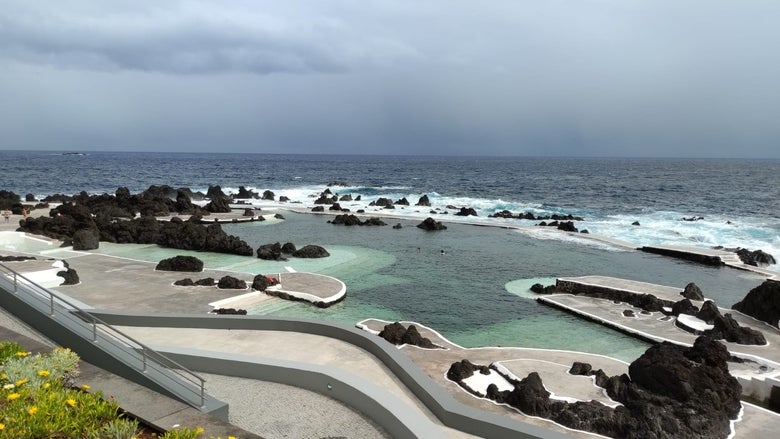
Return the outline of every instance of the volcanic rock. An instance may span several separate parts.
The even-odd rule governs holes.
[[[65,270],[60,271],[55,274],[65,280],[59,285],[77,285],[80,281],[79,277],[75,269],[69,267],[68,263],[64,260],[63,262],[65,266]]]
[[[190,278],[183,278],[185,279],[178,280],[174,282],[174,285],[179,286],[194,286],[195,282]]]
[[[574,362],[569,370],[569,374],[574,375],[581,375],[588,376],[592,370],[592,366],[588,363],[578,362]]]
[[[432,231],[445,230],[448,228],[440,222],[436,221],[432,218],[428,217],[424,221],[417,225],[417,227],[427,231]]]
[[[253,278],[252,289],[259,291],[264,291],[270,286],[277,285],[278,281],[277,279],[267,275],[258,274]]]
[[[95,228],[87,228],[85,229],[81,229],[74,232],[72,239],[73,250],[83,250],[81,251],[91,250],[99,248],[99,231]]]
[[[288,243],[283,244],[281,248],[281,252],[285,254],[291,254],[295,252],[297,250],[295,245],[290,242],[286,242]]]
[[[691,283],[687,284],[684,290],[681,294],[686,298],[691,300],[704,301],[704,297],[703,293],[700,289],[695,283],[691,282]]]
[[[776,260],[772,255],[760,250],[751,251],[746,249],[740,249],[736,251],[736,252],[742,262],[749,265],[756,266],[765,266],[773,264],[776,264]]]
[[[194,282],[195,285],[200,286],[206,286],[210,287],[216,285],[216,282],[217,283],[215,279],[211,277],[207,277],[198,280]]]
[[[565,222],[561,222],[557,225],[557,229],[564,231],[571,232],[577,232],[578,230],[575,226],[574,222],[570,221],[563,221]]]
[[[772,280],[766,280],[760,285],[754,288],[739,302],[733,305],[732,309],[736,310],[757,319],[768,323],[776,328],[780,326],[780,281]]]
[[[235,198],[245,199],[249,199],[258,198],[258,194],[251,190],[246,189],[245,186],[239,186],[238,191],[238,192],[235,196]]]
[[[454,214],[454,215],[459,216],[477,216],[477,214],[476,210],[472,208],[462,207],[461,207],[459,211],[455,213]]]
[[[246,289],[247,285],[245,281],[236,278],[228,275],[221,277],[216,286],[221,289]]]
[[[281,244],[278,242],[261,245],[257,250],[257,257],[261,259],[268,260],[279,260],[283,261],[287,259],[282,257]]]
[[[543,285],[539,283],[535,283],[530,287],[530,291],[531,291],[537,294],[554,294],[556,291],[556,287],[554,284],[547,286],[543,286]]]
[[[247,315],[247,311],[243,309],[225,308],[218,308],[213,310],[209,312],[211,313],[221,315]]]
[[[721,316],[721,314],[714,302],[710,300],[706,300],[702,305],[700,311],[696,315],[697,318],[708,323],[709,324],[713,324],[716,318]]]
[[[439,347],[435,345],[428,338],[422,337],[417,329],[414,325],[411,325],[407,328],[400,323],[396,322],[387,325],[380,331],[379,336],[396,345],[408,344],[430,349],[437,348]]]
[[[199,272],[203,270],[203,262],[196,257],[190,256],[177,255],[177,256],[170,258],[161,260],[156,266],[156,270],[165,271],[192,272]]]
[[[430,207],[430,201],[428,196],[426,195],[428,194],[425,194],[421,196],[418,201],[415,205],[417,206],[421,206]]]
[[[714,328],[710,330],[704,331],[704,335],[708,335],[717,340],[724,339],[729,342],[733,342],[744,345],[766,345],[766,340],[762,333],[751,328],[740,326],[738,322],[734,320],[730,312],[723,315],[717,315],[714,321]]]
[[[321,258],[331,256],[323,247],[316,245],[307,245],[293,252],[292,256],[300,258]]]
[[[694,316],[699,312],[699,309],[693,305],[690,299],[686,298],[674,303],[672,307],[672,315],[678,316],[681,314],[686,314]]]
[[[460,361],[453,363],[448,370],[447,374],[447,378],[453,381],[458,382],[470,377],[476,372],[486,375],[490,373],[489,367],[483,365],[481,366],[473,364],[467,358]]]

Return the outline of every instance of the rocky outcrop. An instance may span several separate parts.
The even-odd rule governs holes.
[[[714,339],[719,340],[723,339],[730,342],[748,345],[766,345],[766,340],[761,332],[748,327],[742,327],[729,313],[722,315],[713,301],[708,300],[703,303],[700,311],[696,315],[697,318],[709,324],[714,325],[714,328],[703,332],[704,335],[708,335]]]
[[[551,285],[545,286],[539,283],[535,283],[530,287],[530,291],[531,291],[537,294],[553,294],[557,292],[556,287],[555,285]]]
[[[739,302],[732,306],[733,309],[767,323],[777,328],[780,327],[780,281],[772,280],[766,280],[760,285],[754,288]]]
[[[285,196],[280,196],[279,198],[279,202],[288,202],[290,201],[289,197]]]
[[[727,341],[745,345],[766,345],[767,343],[762,333],[749,327],[741,327],[729,312],[725,314],[717,316],[714,320],[714,328],[710,330],[704,331],[704,335],[708,335],[717,340],[723,339]]]
[[[217,283],[215,279],[211,277],[207,277],[198,280],[193,283],[197,286],[201,286],[212,287],[216,285]]]
[[[459,216],[478,216],[476,210],[472,208],[462,207],[461,207],[459,211],[454,213],[454,215]]]
[[[623,302],[650,312],[656,312],[661,311],[665,307],[673,307],[673,301],[661,299],[651,294],[644,294],[634,293],[623,290],[617,290],[605,287],[580,284],[571,283],[559,280],[556,284],[556,288],[561,292],[571,294],[605,299],[616,302]]]
[[[369,203],[369,206],[375,206],[387,208],[393,208],[393,202],[390,198],[381,197],[376,200]]]
[[[65,270],[62,270],[56,273],[56,275],[63,278],[63,283],[59,285],[77,285],[80,281],[78,274],[75,269],[71,268],[67,262],[63,261],[64,266]]]
[[[195,282],[190,278],[183,278],[185,279],[178,280],[173,283],[176,286],[195,286]]]
[[[407,328],[398,322],[397,322],[386,325],[380,332],[379,336],[396,345],[409,344],[424,348],[431,349],[440,348],[435,345],[427,338],[421,336],[415,325],[411,325]]]
[[[697,318],[709,324],[713,324],[715,319],[721,315],[721,314],[714,302],[710,300],[703,303],[699,312],[695,314]]]
[[[156,270],[165,271],[190,272],[201,272],[203,269],[203,262],[197,257],[179,255],[171,258],[161,260],[156,266]]]
[[[79,229],[73,234],[72,241],[73,250],[78,250],[82,251],[93,250],[99,248],[99,231],[95,228]]]
[[[215,213],[228,213],[232,212],[230,205],[231,200],[226,196],[213,196],[210,202],[205,205],[203,209],[208,212]]]
[[[225,308],[218,308],[213,310],[209,312],[211,313],[221,315],[247,315],[247,311],[243,309]]]
[[[268,275],[257,274],[253,279],[252,285],[252,289],[259,291],[265,291],[270,286],[276,285],[279,283],[277,279]]]
[[[446,230],[447,228],[446,226],[430,217],[429,217],[416,226],[427,231],[431,231]]]
[[[543,417],[572,429],[588,431],[609,437],[633,439],[657,437],[681,437],[699,439],[728,437],[730,433],[730,421],[737,418],[741,408],[740,400],[741,388],[736,379],[729,374],[727,363],[730,355],[724,346],[708,337],[699,337],[691,348],[664,343],[652,347],[630,365],[628,375],[608,377],[601,370],[595,371],[586,363],[575,363],[570,370],[571,374],[596,376],[596,384],[604,388],[609,396],[622,405],[612,408],[595,401],[570,403],[551,399],[538,374],[533,372],[520,381],[505,377],[513,386],[513,390],[499,391],[493,383],[487,389],[486,397],[498,403],[508,404],[529,415]],[[468,362],[456,362],[449,368],[448,377],[470,391],[461,381],[482,367]]]
[[[371,217],[363,221],[358,217],[352,214],[341,214],[343,215],[338,215],[332,220],[328,222],[335,225],[356,226],[383,226],[387,224],[380,219],[375,217]]]
[[[282,253],[287,254],[291,254],[293,253],[297,250],[296,245],[290,242],[286,242],[286,243],[282,245],[281,250]]]
[[[699,287],[695,283],[691,282],[685,286],[684,291],[680,293],[683,297],[691,300],[704,301],[704,297],[703,293]]]
[[[773,264],[776,264],[776,260],[772,255],[760,250],[751,251],[747,249],[738,249],[736,253],[742,262],[749,265],[756,266],[765,266]]]
[[[447,375],[448,379],[457,382],[461,381],[474,375],[473,374],[478,372],[485,375],[491,374],[488,366],[480,365],[476,365],[465,359],[461,360],[461,361],[453,363],[448,370]]]
[[[694,316],[699,312],[699,308],[693,305],[690,299],[686,298],[674,303],[672,307],[672,315],[678,316],[681,314],[686,314]]]
[[[51,217],[30,217],[20,225],[20,231],[44,235],[55,239],[64,240],[72,239],[77,230],[94,229],[98,231],[100,241],[119,243],[156,244],[166,247],[187,250],[210,251],[243,255],[252,255],[252,249],[240,239],[224,233],[218,224],[212,224],[207,227],[198,223],[200,217],[194,216],[186,222],[175,216],[169,221],[158,221],[152,215],[169,215],[172,210],[188,208],[182,199],[190,190],[154,187],[140,195],[130,195],[126,188],[119,188],[115,197],[108,195],[92,196],[82,193],[72,198],[78,203],[67,202],[51,210]],[[177,198],[177,202],[159,195],[170,190]],[[193,211],[200,212],[199,208],[193,207]],[[142,214],[140,218],[135,217],[137,213]]]
[[[395,201],[394,204],[396,205],[409,206],[410,204],[406,197],[402,197],[401,199]]]
[[[246,289],[247,285],[245,281],[228,275],[224,276],[218,281],[217,286],[220,289]]]
[[[257,257],[261,259],[267,260],[271,260],[284,261],[288,259],[282,257],[281,244],[278,242],[261,245],[257,250]]]
[[[244,186],[239,186],[238,191],[234,196],[235,198],[244,199],[255,199],[259,197],[259,195],[250,189],[248,189]]]
[[[323,247],[316,245],[307,245],[293,252],[292,256],[299,258],[322,258],[330,256],[330,255]]]
[[[418,201],[415,205],[418,206],[422,206],[429,207],[431,206],[429,198],[427,194],[425,194],[420,197]]]
[[[585,220],[581,217],[568,214],[537,215],[529,212],[515,214],[508,210],[503,210],[487,216],[490,218],[498,218],[528,220],[542,220],[565,221],[582,221]]]

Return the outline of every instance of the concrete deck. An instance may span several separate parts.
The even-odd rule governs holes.
[[[765,276],[772,279],[780,279],[780,272],[772,268],[766,267],[757,267],[743,263],[735,253],[725,250],[689,246],[669,245],[640,246],[639,250],[692,261],[709,265],[723,265],[742,270],[754,272]]]
[[[294,332],[144,327],[128,327],[120,328],[135,338],[153,347],[188,348],[231,354],[268,357],[315,365],[327,365],[379,385],[426,418],[440,429],[441,437],[473,437],[466,433],[444,426],[406,386],[374,355],[349,343],[321,336]],[[71,266],[77,270],[82,280],[80,285],[55,288],[61,292],[89,306],[109,310],[149,313],[204,313],[211,310],[211,303],[225,298],[219,290],[201,287],[173,287],[172,282],[186,276],[181,273],[157,272],[150,263],[86,253],[57,250],[57,257],[66,257]],[[423,335],[448,348],[444,350],[426,350],[406,346],[402,350],[424,372],[438,383],[459,401],[469,406],[577,437],[594,437],[587,433],[570,431],[544,420],[529,417],[470,395],[446,379],[446,372],[451,363],[466,358],[475,363],[486,364],[497,361],[520,375],[535,364],[549,366],[544,370],[555,394],[585,399],[597,393],[589,380],[572,380],[564,374],[573,361],[586,361],[612,375],[626,372],[628,365],[613,359],[581,353],[515,348],[492,348],[464,349],[448,341],[430,329],[421,327]],[[765,413],[757,409],[746,409],[745,415],[737,430],[737,437],[762,437],[763,433],[780,431],[780,416]],[[252,391],[246,380],[232,393],[238,398]],[[197,276],[221,277],[225,272],[207,270]],[[366,328],[376,330],[382,322],[365,321]],[[383,437],[383,432],[377,431],[364,437]],[[235,402],[225,398],[232,405],[242,403],[240,399]],[[264,431],[251,430],[260,435]]]

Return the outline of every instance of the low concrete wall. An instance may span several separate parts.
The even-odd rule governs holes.
[[[716,256],[707,255],[679,250],[648,246],[644,246],[639,249],[645,252],[667,256],[713,266],[721,266],[725,264],[720,257]]]
[[[181,399],[157,383],[151,376],[161,377],[151,369],[144,373],[137,368],[130,365],[134,360],[130,358],[122,358],[122,353],[112,349],[112,345],[99,341],[94,343],[89,336],[89,331],[73,323],[79,319],[72,321],[56,316],[48,315],[25,301],[22,297],[0,286],[0,306],[52,341],[61,346],[69,347],[83,359],[92,364],[138,384],[175,399]],[[200,410],[211,414],[222,420],[227,421],[228,415],[228,405],[207,395],[205,406]]]
[[[301,332],[334,338],[362,348],[376,357],[389,368],[398,379],[445,425],[480,437],[497,438],[511,437],[524,439],[536,438],[555,439],[569,436],[462,404],[424,373],[405,355],[394,346],[367,332],[349,326],[299,319],[286,319],[258,316],[161,314],[143,315],[124,312],[95,311],[91,314],[113,325],[124,326],[260,330]],[[344,393],[345,403],[356,408],[378,422],[388,416],[382,405],[386,401],[380,401],[376,404],[363,405],[369,396],[364,394],[360,388],[353,386],[354,392]],[[245,376],[271,381],[282,378],[283,370],[266,375],[255,375],[251,370],[255,364],[239,363],[228,366],[236,376]],[[322,389],[320,378],[313,378],[313,390]],[[206,366],[217,368],[215,373],[225,374],[217,365]],[[335,396],[322,390],[324,395]],[[334,371],[324,374],[334,379],[330,374]]]

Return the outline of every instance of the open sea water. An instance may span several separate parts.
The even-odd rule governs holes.
[[[298,303],[275,301],[250,313],[323,319],[351,324],[368,317],[417,321],[438,330],[453,341],[466,346],[520,346],[587,351],[632,360],[648,347],[642,342],[536,303],[527,288],[534,283],[552,284],[555,277],[599,274],[682,287],[693,281],[722,306],[730,306],[763,280],[758,275],[726,268],[713,268],[619,248],[533,226],[537,221],[488,219],[487,215],[504,209],[539,214],[572,214],[584,217],[577,228],[640,245],[667,243],[708,247],[718,245],[763,250],[780,257],[780,160],[421,157],[90,152],[80,155],[45,152],[0,151],[0,189],[41,197],[56,193],[112,193],[122,185],[135,193],[162,184],[205,192],[209,185],[220,185],[225,192],[236,192],[239,186],[288,196],[296,207],[312,207],[314,198],[332,182],[345,183],[330,189],[340,194],[361,195],[363,201],[342,203],[353,211],[380,197],[409,199],[412,206],[389,211],[398,218],[384,221],[404,227],[341,227],[327,224],[328,217],[284,212],[286,220],[222,226],[227,232],[241,237],[254,247],[275,241],[324,245],[333,255],[322,260],[275,262],[225,255],[199,255],[211,267],[251,273],[275,273],[289,265],[300,271],[313,271],[337,277],[348,285],[347,300],[325,310]],[[427,233],[413,227],[435,207],[445,211],[447,205],[473,207],[479,217],[434,216],[449,226],[447,232]],[[149,247],[101,244],[101,251],[155,261],[181,251]],[[465,220],[478,224],[530,226],[521,230],[465,224]],[[413,206],[424,193],[431,199],[431,209]],[[697,221],[683,221],[682,217],[704,217]]]

